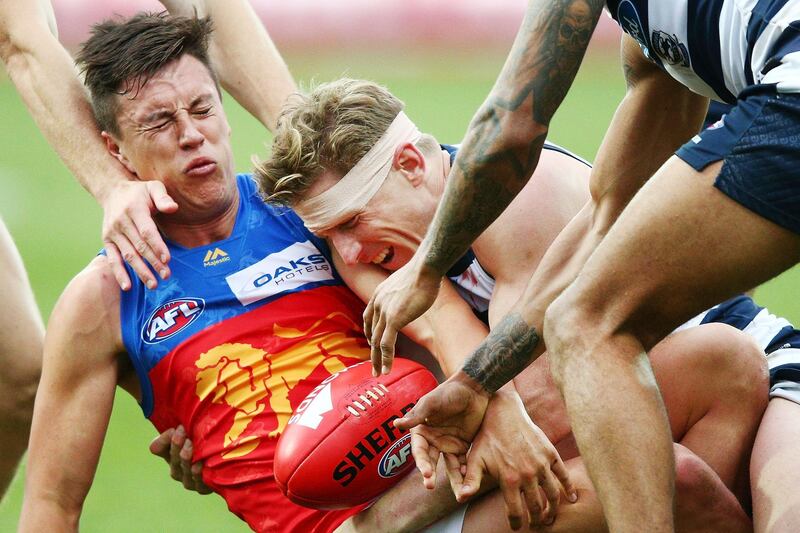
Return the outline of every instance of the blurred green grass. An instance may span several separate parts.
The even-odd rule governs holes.
[[[23,257],[43,316],[48,316],[62,288],[100,250],[100,209],[72,178],[36,128],[11,84],[0,76],[0,147],[0,213],[11,232]],[[202,497],[187,492],[169,478],[167,467],[147,452],[147,446],[155,431],[143,417],[136,403],[125,394],[119,394],[95,481],[83,511],[82,530],[88,532],[192,531],[197,532],[246,531],[247,527],[227,511],[223,501],[215,495]],[[413,49],[369,54],[354,52],[287,54],[287,62],[302,85],[346,76],[373,79],[386,85],[407,103],[407,111],[422,129],[435,135],[442,142],[459,142],[470,119],[490,89],[503,62],[505,51],[491,50],[467,54],[462,51],[440,50],[434,55]],[[601,50],[590,52],[571,92],[553,121],[550,139],[592,160],[624,87],[615,52]],[[228,97],[226,105],[233,129],[233,144],[238,171],[248,171],[252,155],[265,156],[268,133]],[[758,289],[757,298],[772,310],[800,323],[800,304],[795,296],[800,285],[800,270],[796,269]],[[0,508],[0,531],[13,531],[16,525],[22,498],[22,477],[20,473]]]

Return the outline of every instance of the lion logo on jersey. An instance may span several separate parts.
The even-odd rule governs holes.
[[[680,42],[677,36],[658,30],[653,30],[651,38],[651,42],[656,53],[662,60],[671,65],[675,66],[688,67],[690,66],[688,50],[685,45]]]
[[[223,459],[228,459],[245,456],[257,448],[260,441],[259,435],[244,435],[251,422],[268,409],[277,416],[277,426],[267,435],[272,438],[279,436],[292,414],[289,392],[322,365],[328,373],[333,374],[345,368],[343,358],[369,359],[369,350],[352,335],[352,331],[360,331],[360,327],[343,313],[335,312],[316,322],[306,331],[274,325],[272,334],[279,338],[300,340],[284,350],[271,353],[245,343],[225,343],[201,354],[195,363],[198,370],[196,378],[196,394],[202,400],[210,397],[212,402],[228,405],[234,412],[232,424],[224,437]],[[344,318],[352,328],[333,327],[330,321],[339,322]]]

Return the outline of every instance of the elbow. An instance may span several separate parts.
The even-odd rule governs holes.
[[[0,31],[0,58],[6,67],[6,69],[13,79],[13,71],[21,69],[23,64],[27,63],[27,58],[32,49],[31,43],[27,42],[25,37],[15,30],[3,27]]]
[[[482,144],[486,145],[489,151],[495,153],[502,152],[514,154],[523,161],[531,164],[538,160],[538,154],[545,139],[548,131],[548,125],[535,119],[532,97],[527,99],[515,106],[505,100],[495,95],[491,95],[478,111],[470,124],[470,132],[478,136]],[[536,158],[530,159],[533,153],[537,154]]]
[[[8,67],[10,60],[19,52],[19,48],[15,43],[10,34],[8,28],[2,27],[4,28],[0,28],[0,60]]]
[[[32,20],[28,17],[22,17],[16,20],[3,22],[0,26],[0,56],[8,71],[20,64],[27,63],[30,56],[51,50],[52,43],[58,44],[58,37],[54,18],[50,18],[45,14],[44,18]]]

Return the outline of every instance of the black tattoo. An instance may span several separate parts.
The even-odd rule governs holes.
[[[444,273],[467,249],[472,241],[496,219],[525,185],[536,167],[550,120],[566,94],[575,76],[604,4],[604,0],[551,0],[529,8],[505,66],[491,94],[473,119],[448,181],[446,192],[422,247],[426,254],[426,264],[436,272]]]
[[[638,83],[640,79],[640,76],[637,70],[628,64],[623,62],[623,71],[627,89],[633,89]]]
[[[481,344],[466,361],[463,367],[463,371],[479,383],[488,391],[493,393],[499,389],[528,366],[531,361],[533,351],[539,341],[539,335],[534,327],[530,326],[524,321],[519,313],[510,313],[495,327]]]

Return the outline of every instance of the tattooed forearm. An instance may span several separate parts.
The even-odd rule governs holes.
[[[604,0],[538,0],[531,3],[506,63],[493,90],[473,120],[448,181],[447,189],[427,236],[421,246],[427,267],[443,274],[466,250],[470,244],[509,204],[530,178],[537,164],[550,120],[566,94],[575,76],[603,6]]]
[[[534,327],[528,325],[522,318],[520,314],[515,312],[508,315],[497,325],[464,364],[463,371],[479,383],[486,390],[492,393],[496,391],[527,367],[531,360],[534,349],[539,341],[539,335]]]

